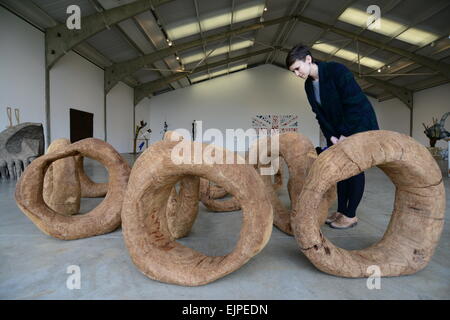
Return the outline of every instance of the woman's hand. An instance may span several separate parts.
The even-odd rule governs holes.
[[[341,135],[339,139],[334,136],[333,135],[330,139],[333,144],[334,145],[340,142],[341,142],[347,138],[346,136]]]

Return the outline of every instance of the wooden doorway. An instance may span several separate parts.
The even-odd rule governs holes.
[[[70,108],[70,137],[71,143],[87,138],[93,137],[93,120],[94,114],[92,113],[82,111]]]

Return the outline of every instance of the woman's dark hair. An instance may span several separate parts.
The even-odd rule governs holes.
[[[300,60],[305,61],[306,56],[309,55],[311,56],[312,62],[314,62],[314,60],[308,47],[304,45],[300,44],[298,44],[291,49],[286,58],[286,67],[289,68],[296,60]]]

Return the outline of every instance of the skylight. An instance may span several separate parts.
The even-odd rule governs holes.
[[[319,43],[321,44],[316,44],[312,46],[313,49],[329,54],[333,54],[336,56],[349,61],[356,62],[358,58],[358,54],[352,51],[344,49],[340,49],[336,46],[324,43]],[[360,64],[366,66],[370,68],[377,69],[386,64],[381,61],[368,57],[364,57],[360,59]]]
[[[226,74],[228,72],[232,72],[244,69],[247,67],[247,63],[240,63],[242,64],[235,65],[231,67],[228,70],[226,67],[224,68],[210,73],[212,79],[213,78],[222,75]],[[203,74],[203,73],[198,75],[190,77],[192,83],[195,83],[209,78],[209,74]]]
[[[423,46],[434,41],[440,37],[438,35],[427,31],[416,28],[409,28],[398,36],[395,37],[398,33],[402,32],[408,26],[388,18],[384,18],[381,14],[380,23],[380,28],[373,28],[371,31],[391,37],[394,37],[397,39],[418,46]],[[362,10],[354,8],[348,8],[340,15],[339,20],[365,29],[371,15]]]
[[[183,64],[187,64],[199,61],[205,58],[205,54],[202,50],[201,52],[194,53],[180,57]],[[240,41],[236,41],[231,44],[231,51],[234,51],[244,49],[253,46],[254,41],[250,40],[242,40]],[[215,49],[209,49],[205,51],[208,55],[211,50],[215,50],[207,57],[212,57],[227,53],[229,52],[230,48],[229,44],[225,44]]]
[[[200,16],[200,20],[193,18],[179,22],[167,25],[165,29],[170,40],[175,40],[200,33],[200,29],[204,32],[225,26],[230,25],[233,17],[233,23],[236,23],[261,17],[264,11],[265,4],[263,0],[256,0],[240,6],[236,7],[233,15],[231,10],[225,11],[217,11],[207,15]]]

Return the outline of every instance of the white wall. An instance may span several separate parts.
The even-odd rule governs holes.
[[[147,129],[149,128],[150,122],[149,124],[150,114],[150,106],[152,102],[153,101],[147,98],[146,98],[139,102],[139,103],[135,108],[135,124],[137,125],[142,120],[147,122],[148,124],[146,128]],[[151,128],[153,132],[152,133],[152,134],[160,130],[155,130],[158,128]]]
[[[148,102],[150,113],[149,123],[153,131],[151,143],[160,139],[163,122],[167,119],[169,130],[184,128],[191,132],[191,124],[194,119],[203,121],[203,131],[208,128],[217,128],[224,132],[224,128],[241,128],[246,129],[251,127],[251,118],[257,114],[296,114],[300,117],[299,131],[309,137],[315,145],[319,145],[319,127],[306,97],[303,80],[296,78],[288,71],[269,65],[259,67],[201,83],[151,98]],[[445,112],[450,111],[450,83],[441,86],[418,92],[414,96],[414,124],[413,137],[428,147],[428,140],[423,132],[422,122],[431,123],[432,116],[440,118]],[[380,129],[396,131],[408,135],[410,134],[410,109],[398,99],[393,99],[381,102],[369,97],[376,113]],[[442,141],[436,145],[446,148],[446,143]],[[447,131],[450,127],[450,117],[447,124]]]
[[[410,134],[410,111],[408,107],[402,102],[396,98],[381,102],[373,98],[369,97],[369,99],[373,106],[375,111],[380,129],[385,130],[389,130],[399,132],[409,136]]]
[[[121,82],[120,82],[107,94],[107,142],[114,146],[117,151],[121,153],[128,153],[132,152],[133,146],[133,101],[134,97],[132,88]]]
[[[103,83],[104,79],[103,70],[91,63],[74,52],[69,52],[58,61],[50,71],[50,105],[51,139],[52,141],[59,138],[70,138],[70,108],[92,113],[94,114],[94,137],[104,140],[104,87]]]
[[[293,76],[290,72],[286,72],[282,69],[271,65],[265,65],[259,67],[218,78],[151,98],[150,103],[150,126],[153,131],[151,143],[162,138],[160,132],[163,128],[163,124],[166,119],[170,130],[184,128],[191,132],[193,119],[203,121],[203,131],[209,128],[217,128],[225,135],[225,129],[236,129],[241,128],[246,130],[252,127],[251,119],[258,114],[296,114],[299,118],[299,131],[309,137],[315,145],[319,145],[319,127],[304,92],[304,82]],[[226,148],[242,151],[246,146],[233,148],[233,141],[227,141]]]
[[[19,108],[21,113],[20,118],[21,122],[29,121],[43,123],[45,128],[45,37],[44,33],[0,6],[0,84],[0,131],[6,128],[8,122],[6,114],[6,107]],[[94,113],[94,137],[104,139],[104,71],[74,52],[69,52],[57,62],[50,72],[50,111],[51,137],[45,141],[51,141],[60,138],[70,138],[69,108],[73,108],[88,112]],[[108,142],[120,152],[131,152],[133,135],[133,89],[120,82],[107,96],[107,116]],[[16,124],[13,113],[13,124]],[[148,118],[148,107],[146,117]]]
[[[450,112],[450,83],[418,92],[414,94],[413,137],[425,145],[429,147],[429,140],[424,133],[424,128],[422,124],[431,125],[433,117],[440,120],[444,113]],[[437,147],[447,149],[447,142],[441,140],[436,143]],[[450,117],[447,117],[446,130],[450,132]]]
[[[42,123],[45,127],[45,57],[44,34],[40,31],[3,8],[0,6],[0,117],[0,131],[3,131],[9,123],[7,118],[6,111],[6,107],[17,108],[20,110],[20,122],[35,122]],[[17,124],[13,112],[13,125]]]

